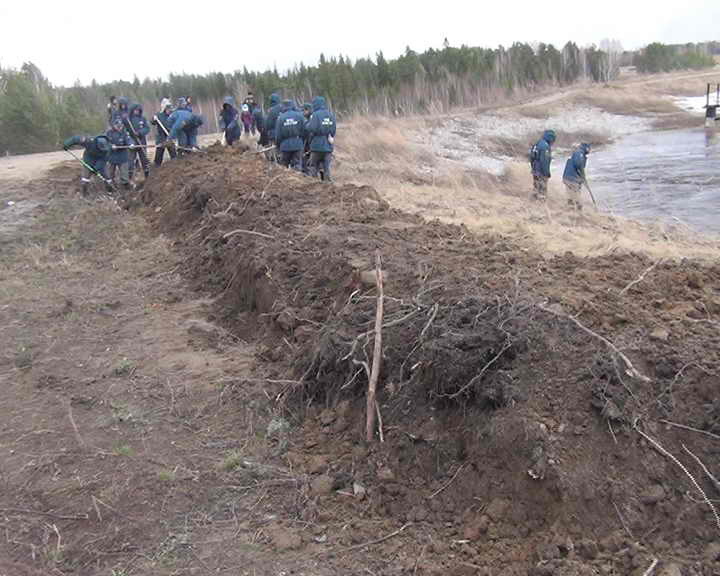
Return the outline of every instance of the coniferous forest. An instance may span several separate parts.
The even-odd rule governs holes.
[[[26,63],[19,69],[0,69],[0,154],[19,154],[57,149],[64,138],[77,133],[94,134],[106,129],[105,107],[110,95],[123,96],[142,103],[148,118],[154,114],[162,97],[192,96],[197,112],[206,117],[203,132],[217,131],[217,113],[224,95],[234,95],[239,102],[248,91],[254,91],[257,101],[265,104],[273,91],[303,103],[316,94],[325,95],[340,119],[355,114],[405,115],[444,112],[452,109],[491,103],[510,96],[582,81],[607,82],[617,77],[621,66],[635,65],[640,73],[653,73],[686,68],[702,68],[714,65],[713,55],[720,53],[720,42],[674,46],[655,43],[637,52],[623,52],[617,43],[603,42],[600,48],[594,46],[581,48],[571,41],[561,48],[548,44],[515,43],[508,48],[453,47],[446,40],[441,49],[431,49],[418,53],[409,48],[398,58],[388,59],[380,52],[373,58],[321,57],[315,66],[300,65],[288,71],[271,70],[256,72],[243,68],[230,73],[214,72],[201,75],[170,73],[167,78],[151,78],[67,87],[53,86],[34,63]]]

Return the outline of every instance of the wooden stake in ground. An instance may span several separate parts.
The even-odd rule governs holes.
[[[372,364],[369,380],[367,398],[366,441],[370,444],[373,440],[375,427],[376,393],[377,383],[379,376],[382,357],[382,328],[384,301],[383,289],[382,264],[379,248],[376,252],[376,273],[377,295],[377,304],[374,334],[374,344]]]

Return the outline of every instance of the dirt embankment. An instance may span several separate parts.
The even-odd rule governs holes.
[[[589,574],[641,573],[658,557],[667,574],[714,574],[719,525],[689,478],[673,461],[652,448],[651,438],[681,460],[711,498],[716,489],[690,452],[706,464],[712,464],[720,411],[714,393],[718,365],[719,267],[687,261],[658,263],[633,254],[583,258],[568,253],[548,258],[493,235],[475,235],[462,227],[430,222],[392,209],[369,187],[323,185],[266,165],[256,157],[215,148],[168,173],[153,176],[144,197],[158,226],[175,237],[196,286],[214,294],[213,317],[234,333],[260,342],[267,394],[293,426],[281,460],[309,475],[309,498],[297,515],[311,527],[344,518],[346,529],[332,533],[294,528],[306,554],[329,552],[338,570],[365,543],[386,535],[361,562],[375,573],[418,573]],[[376,248],[384,259],[386,304],[380,402],[384,443],[362,444],[364,392],[371,351],[375,299],[372,268]]]
[[[0,515],[0,575],[342,574],[644,574],[657,558],[656,575],[709,576],[720,570],[717,521],[686,471],[712,501],[718,497],[714,474],[720,428],[717,390],[720,278],[715,245],[679,240],[673,230],[650,230],[608,217],[569,215],[551,202],[548,210],[523,208],[519,180],[449,169],[423,146],[410,150],[402,123],[385,125],[339,161],[338,179],[372,180],[381,190],[344,183],[330,187],[272,167],[252,156],[223,148],[169,164],[154,174],[128,213],[109,200],[81,201],[77,195],[77,166],[61,166],[47,178],[2,183],[0,215]],[[364,401],[375,311],[374,254],[379,248],[386,272],[383,361],[378,397],[384,442],[364,445]],[[651,442],[658,442],[686,467],[685,471]],[[428,219],[396,210],[400,206],[424,213]],[[18,164],[9,173],[33,176]],[[499,226],[497,206],[506,210]]]

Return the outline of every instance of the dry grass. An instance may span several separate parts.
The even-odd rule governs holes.
[[[418,129],[423,123],[422,119],[391,119],[379,117],[357,117],[344,124],[338,136],[338,147],[355,161],[360,163],[369,162],[419,160],[416,152],[408,142],[407,133]],[[434,157],[425,155],[426,160]]]
[[[612,252],[641,252],[655,257],[672,258],[693,257],[705,259],[716,258],[720,247],[716,241],[702,238],[683,227],[637,223],[605,213],[595,213],[588,197],[582,215],[568,209],[566,192],[559,178],[550,182],[550,200],[545,206],[530,200],[532,181],[524,158],[528,142],[500,136],[489,139],[488,149],[520,160],[506,163],[506,173],[500,177],[469,168],[462,163],[438,157],[424,138],[425,122],[415,119],[383,119],[379,126],[375,120],[358,119],[343,126],[343,138],[338,147],[341,152],[336,175],[340,181],[359,181],[373,185],[394,207],[444,222],[464,225],[478,232],[495,232],[511,238],[528,249],[537,249],[551,254],[571,251],[583,255],[600,255]],[[607,136],[592,133],[564,132],[561,146],[569,146],[580,141],[589,141],[597,144],[607,142]],[[616,110],[621,110],[619,94],[607,101],[616,104]],[[626,109],[632,109],[637,101],[631,99]]]

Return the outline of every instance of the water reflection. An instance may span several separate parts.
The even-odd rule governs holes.
[[[648,219],[680,220],[698,231],[720,234],[720,145],[716,129],[648,132],[625,137],[607,148],[595,151],[590,157],[588,171],[591,184],[598,199],[612,210],[633,218]]]

